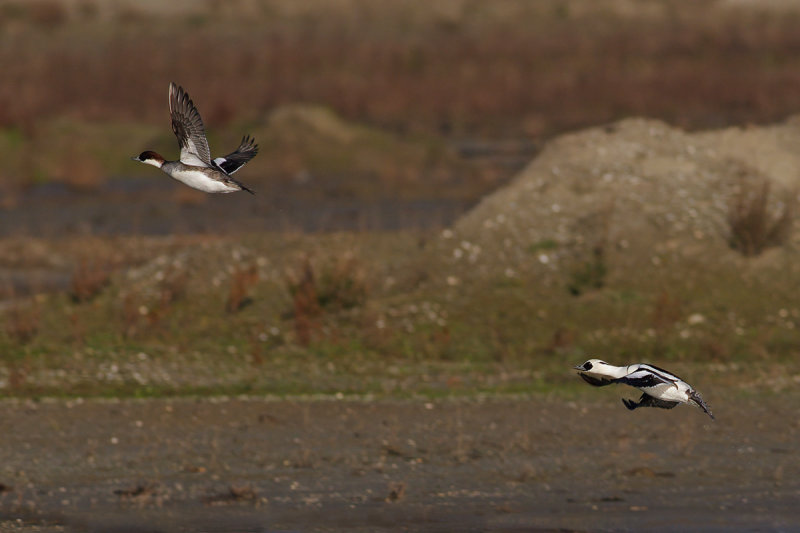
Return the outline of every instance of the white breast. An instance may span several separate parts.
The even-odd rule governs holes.
[[[223,182],[216,180],[210,178],[202,172],[194,170],[174,170],[169,174],[174,178],[191,187],[209,193],[227,193],[236,191],[237,189],[228,185]]]

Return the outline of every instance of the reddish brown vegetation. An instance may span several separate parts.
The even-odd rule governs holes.
[[[108,33],[92,27],[82,39],[72,39],[68,29],[47,36],[38,30],[19,35],[0,49],[6,82],[0,88],[0,126],[31,126],[43,117],[68,113],[91,119],[163,120],[165,85],[173,79],[191,88],[208,121],[220,124],[232,118],[252,117],[289,101],[318,102],[328,105],[348,118],[404,129],[417,128],[456,133],[541,135],[633,114],[659,117],[688,126],[708,126],[774,119],[797,110],[797,94],[800,89],[797,18],[789,14],[759,16],[745,12],[720,12],[698,6],[653,18],[582,17],[532,10],[512,24],[494,18],[463,15],[438,21],[434,10],[421,10],[419,21],[391,21],[399,7],[391,3],[386,10],[366,11],[360,25],[331,10],[311,11],[302,23],[265,16],[243,24],[206,24],[196,16],[165,20],[163,26],[153,26],[151,18],[119,15],[117,31]],[[63,25],[62,14],[48,6],[31,15],[38,26]],[[174,32],[175,26],[186,25],[192,32]]]
[[[232,275],[231,280],[231,284],[226,306],[227,311],[232,313],[237,312],[253,301],[252,300],[250,294],[253,286],[258,282],[259,277],[257,268],[254,264],[247,268],[237,268]]]
[[[41,314],[39,307],[35,303],[27,304],[19,302],[15,302],[9,311],[4,315],[5,323],[5,331],[8,337],[21,344],[26,344],[36,337],[39,330]]]
[[[319,329],[321,316],[325,313],[346,310],[361,306],[367,299],[367,286],[365,272],[359,261],[350,254],[345,254],[315,267],[308,255],[304,256],[299,269],[287,271],[286,285],[292,300],[292,311],[295,333],[299,344],[306,346],[311,342],[314,332]]]
[[[299,273],[294,271],[287,273],[287,284],[292,300],[292,312],[294,319],[294,326],[297,342],[301,345],[306,346],[310,343],[312,334],[318,327],[317,319],[321,313],[321,308],[319,304],[314,273],[308,255],[303,260]]]
[[[101,261],[90,261],[83,258],[78,264],[72,275],[70,287],[70,296],[74,302],[84,302],[92,299],[101,292],[104,287],[109,283],[112,270],[111,266]]]

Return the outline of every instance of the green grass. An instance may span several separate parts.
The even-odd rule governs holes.
[[[549,239],[545,239],[534,243],[533,243],[528,247],[528,251],[533,254],[542,251],[554,250],[558,248],[558,244],[555,240]]]
[[[112,277],[111,283],[88,301],[75,302],[65,293],[38,297],[36,313],[19,315],[36,322],[32,338],[16,337],[9,320],[0,332],[0,394],[7,396],[71,395],[90,396],[151,396],[223,394],[345,394],[391,396],[546,392],[572,386],[571,367],[594,355],[613,362],[652,361],[679,369],[710,365],[730,369],[748,366],[792,365],[798,355],[796,325],[800,318],[790,289],[800,278],[789,251],[785,259],[765,268],[748,262],[702,262],[704,269],[682,260],[654,272],[623,274],[611,263],[608,285],[575,297],[567,294],[563,284],[541,285],[534,276],[503,284],[490,276],[452,287],[436,280],[444,267],[433,246],[420,250],[417,234],[363,234],[309,236],[254,235],[216,246],[190,245],[183,252],[194,254],[194,260],[177,271],[183,289],[173,299],[163,301],[163,283],[156,280],[157,262],[140,267],[133,279],[124,268]],[[339,284],[357,275],[365,293],[347,306],[329,302],[310,318],[308,344],[300,342],[286,269],[296,266],[301,253],[312,252],[315,268],[324,270],[333,257],[354,256],[360,270],[338,270]],[[249,296],[253,303],[232,314],[225,308],[231,278],[227,276],[216,286],[207,283],[214,272],[224,271],[232,247],[272,252]]]

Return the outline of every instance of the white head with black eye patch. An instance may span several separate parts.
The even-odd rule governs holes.
[[[574,367],[575,370],[579,370],[587,372],[593,371],[597,372],[599,370],[604,366],[611,366],[607,363],[598,359],[590,359],[585,362],[581,365]]]

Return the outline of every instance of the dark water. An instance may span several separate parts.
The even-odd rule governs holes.
[[[185,186],[167,180],[148,178],[116,178],[96,191],[79,191],[60,184],[41,185],[24,192],[12,206],[0,210],[0,238],[15,235],[54,237],[71,234],[116,235],[163,235],[173,233],[235,233],[259,231],[300,231],[304,232],[421,229],[447,226],[472,206],[467,201],[443,198],[406,200],[385,196],[367,200],[331,195],[322,195],[310,188],[296,187],[261,191],[255,196],[244,193],[202,196],[199,203],[181,202],[176,199],[176,188]]]
[[[468,198],[441,187],[432,187],[426,196],[424,185],[401,198],[397,190],[375,188],[375,176],[329,175],[308,176],[306,180],[252,184],[257,196],[241,193],[187,197],[176,194],[186,187],[156,172],[140,176],[114,176],[96,190],[78,190],[59,183],[42,184],[24,191],[12,202],[0,202],[0,227],[0,238],[10,236],[57,237],[67,235],[162,235],[177,233],[204,233],[225,234],[259,231],[290,231],[313,232],[348,231],[386,231],[412,229],[435,229],[448,226],[478,202],[480,198]],[[480,139],[467,138],[450,140],[451,148],[465,164],[495,169],[502,177],[496,181],[499,187],[518,172],[538,153],[539,145],[527,139]],[[349,192],[355,187],[369,189],[368,193]]]

